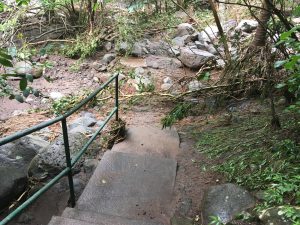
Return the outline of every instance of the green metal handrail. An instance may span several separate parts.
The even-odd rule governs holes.
[[[105,126],[114,115],[117,122],[119,120],[118,111],[119,106],[118,97],[118,77],[119,73],[117,73],[98,88],[85,99],[73,108],[62,115],[48,121],[43,122],[37,125],[27,129],[18,132],[14,134],[4,138],[0,139],[0,146],[8,143],[18,139],[34,132],[42,129],[58,122],[62,122],[62,127],[65,150],[66,158],[66,168],[63,170],[56,176],[52,179],[44,186],[1,221],[0,225],[5,225],[20,213],[31,204],[45,192],[61,179],[63,176],[68,175],[70,194],[70,202],[72,207],[76,206],[75,205],[75,197],[73,181],[72,173],[72,169],[76,163],[82,156],[86,151],[90,145],[96,138],[98,136]],[[103,123],[75,156],[71,160],[69,143],[68,136],[67,124],[66,119],[71,115],[82,107],[94,98],[98,93],[109,85],[115,79],[115,106]]]

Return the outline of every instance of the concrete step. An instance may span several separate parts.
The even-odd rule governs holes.
[[[180,140],[177,132],[174,128],[170,129],[165,129],[163,130],[159,128],[150,126],[136,126],[127,128],[127,135],[125,140],[113,146],[112,151],[124,152],[128,153],[143,154],[152,155],[167,158],[171,158],[175,159],[176,156],[179,152]]]
[[[103,157],[90,180],[78,201],[76,208],[85,211],[91,211],[111,215],[119,216],[134,219],[139,219],[143,218],[150,219],[161,218],[170,214],[173,191],[176,173],[177,164],[175,160],[159,157],[155,157],[147,155],[139,155],[120,152],[111,152],[105,152]]]
[[[85,221],[78,220],[74,219],[67,218],[55,216],[54,215],[48,224],[49,225],[97,225],[96,223],[92,223]]]
[[[88,211],[84,211],[73,208],[66,208],[63,213],[62,217],[74,219],[84,221],[101,225],[163,225],[161,224],[153,221],[143,220],[135,220],[129,219],[122,217],[114,216],[103,214]]]

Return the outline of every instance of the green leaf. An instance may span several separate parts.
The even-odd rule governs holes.
[[[284,83],[279,83],[281,84],[277,84],[276,87],[278,89],[280,89],[286,86],[286,84]]]
[[[0,52],[0,57],[8,60],[12,60],[12,57],[8,54],[5,53],[3,49],[1,49]]]
[[[26,74],[26,79],[31,82],[33,82],[33,76],[30,74]]]
[[[15,95],[14,98],[21,103],[25,102],[24,101],[24,98],[23,97],[19,95]]]
[[[0,56],[0,64],[7,67],[13,67],[12,63],[10,62],[12,61],[6,60],[8,59],[2,58]]]
[[[286,62],[286,60],[281,60],[283,61],[276,61],[274,65],[274,68],[278,68],[282,67],[282,64],[283,66]]]
[[[35,97],[39,97],[40,93],[38,90],[34,89],[33,88],[32,92]]]
[[[29,96],[30,92],[30,91],[27,87],[23,92],[23,96],[26,98]]]
[[[197,80],[205,80],[206,81],[210,79],[210,73],[208,72],[204,72],[200,74],[197,78]]]
[[[22,78],[20,81],[19,86],[21,91],[24,91],[26,89],[27,85],[27,79],[26,78]]]

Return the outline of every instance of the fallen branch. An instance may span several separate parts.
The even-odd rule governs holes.
[[[64,42],[73,43],[77,41],[72,39],[71,40],[63,39],[46,39],[48,40],[38,41],[39,42],[28,43],[28,45],[38,45],[50,42]]]

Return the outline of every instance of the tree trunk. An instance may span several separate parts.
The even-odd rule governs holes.
[[[268,22],[271,16],[271,11],[272,7],[271,6],[268,2],[269,2],[268,0],[264,0],[263,3],[262,8],[266,9],[264,10],[262,10],[259,19],[258,23],[259,22],[255,35],[254,39],[252,43],[253,46],[265,46],[267,37],[267,28]]]

